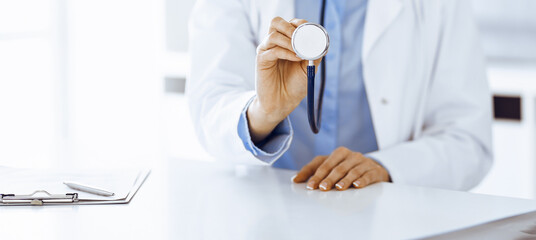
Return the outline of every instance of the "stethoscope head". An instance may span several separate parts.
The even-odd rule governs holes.
[[[298,26],[293,33],[291,40],[292,47],[297,56],[305,60],[313,61],[318,59],[324,56],[327,52],[329,48],[329,37],[327,32],[324,27],[318,24],[312,23],[305,23]]]

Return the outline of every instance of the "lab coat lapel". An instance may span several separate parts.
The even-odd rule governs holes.
[[[402,7],[401,0],[369,0],[368,4],[365,24],[363,45],[362,58],[365,60],[372,49],[382,34],[389,26],[395,19],[398,15]]]
[[[365,27],[363,39],[363,59],[365,60],[372,49],[382,34],[396,18],[398,14],[402,8],[402,4],[401,0],[370,0],[367,7],[367,15],[365,21]]]
[[[381,68],[382,62],[370,62],[369,57],[375,46],[378,41],[391,24],[397,17],[401,11],[402,7],[402,0],[369,0],[367,11],[364,33],[362,57],[363,65],[363,74],[365,86],[370,107],[371,114],[379,148],[381,149],[389,145],[396,137],[392,128],[392,121],[386,111],[390,111],[387,101],[382,95],[381,82],[390,80],[381,78],[377,71],[385,71]],[[396,96],[389,96],[395,99]]]

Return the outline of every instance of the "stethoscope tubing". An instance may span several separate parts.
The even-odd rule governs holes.
[[[323,98],[325,86],[326,74],[326,62],[325,58],[320,62],[321,72],[321,79],[319,92],[318,105],[316,109],[316,116],[315,113],[315,96],[314,92],[315,88],[315,66],[313,61],[309,61],[309,65],[307,67],[307,76],[308,80],[307,89],[307,107],[308,121],[311,129],[314,134],[316,134],[319,132],[321,125],[321,118]],[[324,26],[325,8],[326,0],[322,0],[321,9],[320,21],[320,25]]]
[[[315,107],[314,109],[315,103],[314,95],[315,83],[315,65],[307,65],[307,76],[308,80],[307,91],[308,96],[307,97],[307,106],[308,112],[307,110],[309,124],[311,129],[313,133],[317,134],[321,125],[321,111],[322,103],[321,98],[323,94],[321,88],[321,92],[319,94],[319,100],[318,104],[317,113],[315,117]]]

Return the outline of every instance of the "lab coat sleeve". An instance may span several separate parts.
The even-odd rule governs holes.
[[[281,157],[288,149],[290,147],[291,139],[293,132],[292,126],[288,117],[278,125],[266,139],[256,145],[252,140],[250,135],[246,111],[251,101],[244,108],[238,123],[238,133],[245,147],[249,151],[258,159],[269,164],[271,164]]]
[[[444,21],[440,39],[434,61],[433,70],[424,108],[423,121],[422,134],[412,141],[402,143],[369,154],[388,170],[393,182],[398,183],[463,190],[467,190],[477,185],[489,171],[492,163],[491,134],[491,98],[486,77],[483,56],[479,42],[476,25],[471,15],[470,2],[460,0],[444,1]]]
[[[197,136],[200,142],[207,151],[217,159],[230,160],[234,162],[251,163],[264,163],[254,158],[255,147],[250,145],[248,141],[243,142],[238,133],[240,120],[244,128],[244,111],[248,103],[255,94],[255,65],[257,41],[249,21],[247,1],[233,0],[198,0],[193,10],[190,21],[189,30],[190,35],[189,44],[191,66],[190,73],[187,83],[187,92],[190,111]],[[273,159],[262,158],[267,163],[271,163]],[[253,151],[247,151],[246,146],[252,147]],[[289,145],[289,140],[284,144]]]

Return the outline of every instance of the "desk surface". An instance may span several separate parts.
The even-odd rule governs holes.
[[[129,205],[72,206],[22,207],[0,207],[0,233],[4,239],[24,239],[37,236],[41,239],[99,239],[103,238],[136,239],[144,238],[153,239],[341,239],[345,238],[378,239],[418,238],[453,230],[529,211],[536,210],[536,201],[491,196],[386,183],[378,184],[358,190],[322,192],[306,190],[304,184],[290,184],[290,178],[295,172],[262,166],[226,165],[217,163],[174,160],[166,166],[155,169]]]

